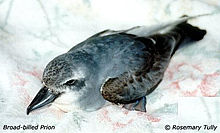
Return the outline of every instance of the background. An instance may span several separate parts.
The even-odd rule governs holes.
[[[220,14],[203,17],[190,21],[193,24],[207,30],[207,34],[203,40],[178,50],[172,59],[166,72],[163,80],[156,90],[147,97],[147,113],[128,111],[117,106],[113,105],[107,106],[97,111],[89,113],[72,111],[65,113],[61,111],[54,106],[36,111],[27,116],[26,109],[33,98],[42,86],[41,81],[42,72],[49,61],[60,54],[67,52],[70,48],[94,34],[105,29],[110,29],[119,30],[128,28],[139,25],[145,25],[149,26],[177,19],[184,14],[193,15],[207,13],[218,13],[220,10],[220,0],[45,0],[0,0],[0,131],[11,132],[10,130],[3,130],[3,125],[9,125],[13,126],[22,125],[42,125],[55,126],[55,132],[84,132],[88,133],[101,132],[128,133],[126,132],[139,133],[145,132],[157,133],[167,131],[163,128],[168,124],[187,125],[219,125],[216,132],[220,132],[220,98],[220,61]],[[36,132],[52,132],[48,130],[37,130]],[[32,130],[19,130],[19,132],[32,132]],[[173,129],[168,132],[178,132]],[[206,129],[200,132],[207,132]]]

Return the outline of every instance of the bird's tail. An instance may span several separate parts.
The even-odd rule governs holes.
[[[202,40],[206,33],[206,30],[202,29],[201,29],[198,27],[196,27],[190,24],[186,21],[183,22],[177,25],[171,30],[166,34],[169,34],[176,38],[174,39],[178,41],[176,44],[175,49],[174,47],[173,53],[173,55],[176,50],[177,50],[180,45],[181,43],[182,45],[184,41],[185,42],[187,43]]]
[[[176,32],[180,34],[181,34],[181,38],[184,39],[190,39],[190,41],[198,41],[202,39],[203,39],[204,35],[205,37],[206,31],[206,30],[201,29],[198,27],[196,27],[188,23],[187,22],[186,20],[185,22],[178,24],[175,28],[170,31],[175,32]]]

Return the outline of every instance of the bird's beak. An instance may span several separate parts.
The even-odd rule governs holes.
[[[27,115],[32,111],[42,107],[46,105],[48,105],[54,101],[60,94],[56,94],[51,91],[46,87],[44,86],[37,94],[33,100],[30,104],[27,109]]]

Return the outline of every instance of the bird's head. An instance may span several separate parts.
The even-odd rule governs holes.
[[[76,107],[81,108],[86,108],[82,106],[82,103],[85,107],[86,106],[95,99],[91,95],[94,91],[96,87],[95,81],[97,77],[96,74],[96,67],[97,67],[90,57],[88,55],[82,54],[75,54],[67,53],[57,57],[50,62],[49,63],[44,70],[42,80],[43,86],[30,104],[27,109],[27,114],[28,114],[32,111],[50,104],[57,100],[65,103],[65,101],[71,103],[75,104]],[[65,96],[67,97],[69,98],[65,98]]]

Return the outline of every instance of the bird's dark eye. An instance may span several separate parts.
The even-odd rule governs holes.
[[[77,80],[73,79],[72,79],[70,80],[69,80],[65,83],[63,84],[66,85],[74,85],[75,84]]]

